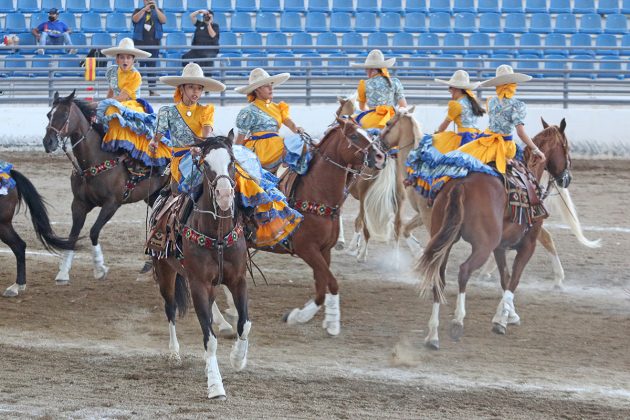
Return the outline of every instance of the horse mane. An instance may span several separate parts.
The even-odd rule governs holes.
[[[406,111],[402,111],[400,115],[408,117],[411,121],[412,125],[412,129],[414,137],[414,147],[418,145],[420,140],[423,136],[423,134],[420,125],[417,120],[412,116],[414,115]]]
[[[80,110],[86,119],[90,122],[92,122],[92,126],[97,132],[101,138],[105,136],[106,131],[103,125],[99,122],[95,122],[96,118],[96,109],[91,102],[78,98],[74,98],[73,102]]]

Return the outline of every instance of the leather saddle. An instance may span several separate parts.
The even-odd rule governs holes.
[[[147,253],[159,257],[167,257],[170,253],[169,249],[175,246],[180,225],[186,221],[181,220],[188,217],[190,199],[186,194],[170,195],[160,195],[154,205],[154,209],[149,221],[150,231],[146,246]]]
[[[544,191],[530,170],[521,162],[515,160],[509,165],[505,175],[505,181],[508,198],[508,208],[513,222],[521,224],[531,225],[538,220],[546,218],[549,214],[544,205],[542,198]]]

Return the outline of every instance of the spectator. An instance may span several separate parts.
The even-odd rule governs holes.
[[[191,12],[190,17],[196,29],[192,41],[192,46],[209,46],[218,47],[219,43],[219,25],[213,21],[214,14],[211,10],[201,10]],[[206,49],[192,49],[182,56],[183,65],[196,61],[196,59],[212,59],[216,57],[219,52],[217,48],[210,48]],[[198,62],[202,67],[213,67],[213,60]]]
[[[51,8],[48,13],[48,21],[42,23],[32,30],[32,32],[40,46],[53,45],[72,45],[70,37],[71,31],[67,24],[59,20],[59,12],[57,8]],[[41,48],[37,50],[37,54],[44,54],[45,50]],[[72,55],[77,51],[73,49],[69,51]]]
[[[6,35],[3,37],[3,41],[2,45],[6,47],[14,47],[11,49],[11,53],[16,53],[20,50],[16,47],[18,47],[20,41],[18,35],[11,34],[13,35]]]
[[[135,45],[139,47],[146,46],[152,46],[157,48],[145,48],[151,53],[153,57],[159,57],[159,48],[163,32],[163,25],[167,20],[165,15],[159,8],[154,0],[144,0],[144,7],[135,9],[132,15],[133,31],[133,38]],[[154,89],[156,85],[156,74],[154,73],[147,73],[150,96],[160,96]],[[158,63],[154,60],[148,61],[144,60],[139,62],[139,66],[142,66],[155,68]]]

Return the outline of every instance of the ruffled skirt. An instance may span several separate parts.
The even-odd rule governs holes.
[[[16,185],[14,179],[10,176],[10,172],[13,167],[13,165],[7,162],[0,160],[0,195],[4,195],[8,194],[9,190],[13,189]]]
[[[247,139],[246,139],[243,145],[255,153],[258,157],[263,168],[269,171],[274,171],[282,162],[284,154],[284,139],[275,132],[255,132]]]

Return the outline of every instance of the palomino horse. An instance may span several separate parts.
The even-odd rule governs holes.
[[[204,155],[200,169],[203,174],[201,195],[194,206],[193,211],[182,231],[182,251],[185,265],[173,256],[163,259],[153,258],[154,274],[165,302],[165,310],[169,325],[171,358],[180,361],[175,325],[176,310],[182,315],[187,311],[190,293],[203,334],[208,391],[208,398],[224,399],[226,395],[217,361],[217,339],[212,327],[215,287],[222,284],[229,289],[238,313],[237,338],[230,355],[230,362],[235,369],[240,370],[245,367],[251,323],[248,318],[246,271],[247,247],[240,218],[235,212],[234,176],[235,172],[232,144],[233,136],[231,131],[229,136],[210,138],[200,145]]]
[[[8,297],[14,297],[26,289],[26,279],[25,256],[26,244],[16,232],[12,225],[12,220],[15,213],[19,208],[20,201],[24,201],[30,210],[31,218],[37,237],[48,250],[68,250],[73,249],[74,243],[56,236],[50,225],[48,214],[43,199],[30,181],[18,171],[12,169],[9,174],[15,182],[16,186],[10,190],[7,195],[0,195],[0,240],[9,246],[15,255],[17,264],[17,275],[16,282],[4,291],[3,296]]]
[[[66,151],[66,142],[69,137],[74,159],[69,157],[73,163],[74,168],[71,178],[71,185],[74,198],[71,205],[72,217],[72,225],[69,239],[75,243],[85,222],[86,215],[95,207],[102,207],[90,233],[93,250],[94,278],[98,280],[106,277],[108,271],[98,239],[101,229],[113,216],[121,205],[136,202],[143,199],[152,204],[156,194],[168,180],[168,176],[156,174],[138,183],[127,198],[123,200],[124,193],[129,175],[123,163],[124,156],[107,152],[101,150],[101,141],[104,134],[102,125],[92,123],[96,110],[88,103],[75,98],[75,92],[64,98],[59,97],[56,91],[51,111],[48,114],[49,122],[43,142],[46,153],[54,152],[60,145]],[[56,278],[57,284],[67,285],[70,279],[69,274],[75,251],[66,251]]]
[[[451,324],[450,336],[457,341],[463,334],[463,323],[465,315],[465,299],[466,285],[473,271],[481,267],[493,251],[498,266],[504,293],[493,319],[493,331],[499,334],[505,334],[508,323],[515,324],[520,320],[515,310],[513,298],[523,270],[535,250],[536,239],[542,226],[542,219],[535,220],[531,227],[513,223],[507,211],[508,206],[507,195],[502,180],[488,174],[472,173],[464,178],[449,181],[435,199],[431,223],[431,238],[416,267],[423,280],[421,287],[423,291],[433,288],[433,308],[425,344],[434,350],[439,348],[438,332],[440,303],[444,301],[445,275],[448,258],[452,246],[461,238],[471,244],[472,252],[465,262],[460,265],[458,280],[459,290],[454,318]],[[566,125],[564,118],[560,125],[547,127],[532,139],[547,157],[545,164],[532,165],[533,159],[528,149],[525,153],[525,158],[536,179],[540,180],[545,168],[561,187],[566,188],[571,182],[569,144],[564,132]],[[509,248],[517,250],[511,275],[507,267],[506,252]]]

